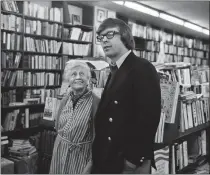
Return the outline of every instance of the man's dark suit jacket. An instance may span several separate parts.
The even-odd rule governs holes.
[[[135,56],[132,51],[127,57],[117,72],[111,86],[108,90],[106,85],[95,117],[95,128],[96,134],[93,146],[93,166],[92,173],[96,173],[100,174],[107,173],[122,173],[125,159],[137,165],[141,165],[142,161],[149,159],[153,160],[154,156],[153,148],[156,131],[159,123],[161,110],[161,98],[159,78],[155,68],[149,61]]]

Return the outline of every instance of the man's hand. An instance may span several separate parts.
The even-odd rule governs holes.
[[[82,173],[83,174],[91,174],[92,166],[92,161],[89,161],[85,168],[84,169]]]
[[[151,160],[144,160],[144,161],[141,166],[137,166],[126,160],[125,161],[125,166],[124,164],[123,174],[151,174]]]

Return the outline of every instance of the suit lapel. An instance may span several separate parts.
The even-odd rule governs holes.
[[[132,51],[127,57],[117,72],[113,80],[113,82],[109,88],[107,90],[107,87],[108,81],[107,81],[101,101],[102,102],[99,107],[99,109],[101,109],[107,105],[113,98],[114,92],[115,94],[117,90],[121,85],[125,80],[126,82],[127,77],[129,73],[132,69],[133,58],[136,56],[134,55]],[[110,77],[109,78],[110,80]]]

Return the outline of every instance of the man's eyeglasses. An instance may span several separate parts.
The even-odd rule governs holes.
[[[98,42],[104,41],[103,40],[105,35],[107,39],[112,39],[115,35],[116,34],[121,34],[118,32],[114,31],[110,31],[108,32],[107,33],[103,35],[99,35],[96,37]]]

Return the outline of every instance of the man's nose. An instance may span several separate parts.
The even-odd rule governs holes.
[[[107,40],[108,40],[106,36],[104,36],[102,40],[102,42],[107,42]]]

